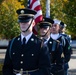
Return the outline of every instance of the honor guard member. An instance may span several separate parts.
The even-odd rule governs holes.
[[[62,34],[68,41],[70,45],[71,42],[71,37],[68,36],[70,35],[65,34],[66,23],[65,25],[61,20],[60,25],[60,31],[59,29],[60,34]]]
[[[64,24],[61,20],[60,25],[60,31],[59,29],[60,34],[66,38],[68,41],[70,45],[71,39],[69,36],[70,35],[65,34],[65,30],[66,24]],[[68,75],[69,64],[67,63],[65,63],[64,66],[64,75]],[[72,55],[72,48],[70,48],[70,52]]]
[[[61,41],[60,42],[63,49],[64,62],[64,64],[69,62],[70,60],[71,55],[70,54],[70,48],[71,48],[69,43],[67,39],[61,34],[60,35],[59,29],[60,31],[60,22],[62,21],[55,19],[54,18],[54,23],[52,25],[52,30],[51,37],[55,40]]]
[[[60,47],[60,42],[56,40],[54,40],[50,37],[52,22],[53,24],[53,20],[52,20],[49,18],[44,18],[42,22],[39,23],[40,31],[40,35],[42,38],[44,42],[44,44],[46,44],[48,46],[49,52],[51,59],[51,70],[50,75],[52,72],[52,75],[64,75],[63,61],[62,51],[63,53],[61,46]]]
[[[16,11],[18,15],[18,21],[20,25],[21,32],[20,36],[17,37],[11,40],[8,46],[5,58],[3,69],[3,75],[49,75],[50,61],[50,59],[48,51],[46,47],[47,46],[43,46],[40,39],[35,36],[32,32],[33,25],[35,24],[34,20],[34,16],[36,13],[36,11],[28,9],[19,9]]]

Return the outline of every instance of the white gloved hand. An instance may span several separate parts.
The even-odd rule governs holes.
[[[18,75],[22,75],[19,73],[15,74]]]

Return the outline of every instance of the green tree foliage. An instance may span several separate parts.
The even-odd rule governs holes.
[[[25,7],[27,7],[27,1],[29,0],[3,0],[5,1],[1,0],[4,2],[2,3],[1,1],[0,10],[1,10],[0,13],[0,35],[6,38],[11,38],[19,34],[19,26],[17,22],[17,16],[16,11],[18,8],[22,8],[24,4]],[[50,12],[51,16],[49,17],[54,18],[56,18],[62,21],[67,24],[67,33],[72,34],[70,35],[76,36],[75,34],[76,34],[75,30],[76,32],[76,9],[75,11],[76,8],[75,3],[76,5],[76,0],[50,0],[50,7],[51,11]],[[46,9],[45,5],[46,7],[46,0],[40,0],[43,14],[45,16]]]
[[[50,7],[51,11],[50,12],[51,16],[50,17],[52,18],[56,18],[62,21],[66,24],[67,24],[67,30],[66,30],[68,34],[70,34],[74,36],[76,36],[75,34],[76,34],[75,30],[76,32],[76,9],[75,11],[76,8],[75,3],[76,5],[76,0],[50,0]],[[40,0],[43,14],[45,16],[46,9],[45,5],[46,7],[46,0]],[[27,1],[29,0],[18,0],[21,1],[22,5],[23,3],[26,8],[27,5]]]
[[[0,5],[3,1],[5,0],[0,0]]]
[[[0,34],[1,38],[5,38],[8,39],[12,38],[17,35],[18,35],[20,31],[19,30],[19,26],[17,22],[17,17],[18,17],[16,13],[16,11],[18,8],[22,8],[21,4],[16,0],[5,0],[0,6]]]
[[[21,3],[21,5],[25,5],[23,6],[27,7],[27,4],[28,0],[19,0],[17,1]]]
[[[75,33],[76,35],[76,0],[68,0],[64,5],[64,6],[63,10],[64,8],[63,12],[65,13],[66,18],[65,22],[67,23],[67,28],[69,32],[70,32],[72,36],[76,37]]]
[[[75,11],[76,8],[75,3],[76,5],[76,0],[51,0],[50,6],[51,12],[50,10],[51,18],[56,18],[64,22],[67,26],[66,31],[67,33],[72,35],[72,37],[76,37],[75,33],[76,35],[76,9]],[[43,6],[47,3],[41,0],[42,2],[44,5],[42,5],[44,9],[45,6]],[[45,3],[43,3],[43,2],[44,2]]]

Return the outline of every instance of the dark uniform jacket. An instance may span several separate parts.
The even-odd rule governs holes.
[[[70,45],[71,38],[66,34],[60,34],[65,37],[69,44]],[[66,71],[69,67],[69,64],[67,63],[65,63],[64,68]],[[73,52],[72,51],[72,47],[70,46],[69,52],[70,50],[70,56]]]
[[[63,50],[61,46],[60,47],[60,42],[55,40],[53,40],[50,36],[49,42],[48,40],[47,46],[48,46],[51,59],[51,63],[52,67],[51,68],[51,72],[55,75],[63,75],[63,71],[61,73],[61,70],[63,70],[63,57],[62,56]],[[58,72],[59,70],[60,72]]]
[[[66,34],[60,34],[63,36],[67,39],[70,44],[70,42],[71,38]]]
[[[27,71],[34,70],[38,70],[36,71],[31,72],[31,74],[29,75],[49,75],[50,61],[50,59],[48,51],[46,47],[41,45],[41,40],[40,40],[33,34],[25,46],[26,47],[22,47],[21,40],[21,36],[15,38],[15,40],[13,42],[11,50],[10,49],[10,43],[12,42],[10,42],[8,47],[7,50],[4,63],[3,70],[3,75],[15,75],[13,72],[13,70],[19,70],[17,71],[23,70],[24,71],[29,70]]]
[[[64,59],[64,63],[65,63],[69,62],[71,55],[70,50],[71,48],[69,43],[67,39],[66,40],[66,36],[65,38],[64,36],[60,34],[57,40],[59,40],[63,48]]]
[[[70,45],[70,44],[71,38],[66,34],[60,34],[65,37],[69,44]],[[70,51],[71,55],[73,52],[72,51],[72,47],[70,46]]]
[[[60,42],[55,40],[53,40],[50,36],[50,38],[47,44],[48,46],[51,57],[51,63],[63,64],[63,61],[62,56],[61,56],[63,51],[60,47]]]

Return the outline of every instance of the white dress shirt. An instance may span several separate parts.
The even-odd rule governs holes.
[[[45,44],[49,41],[50,37],[47,39],[46,40],[44,43]]]
[[[58,34],[52,34],[51,32],[51,38],[55,40],[57,40],[59,36],[59,32]]]
[[[23,38],[25,37],[26,38],[26,42],[24,43],[27,43],[30,38],[31,37],[33,33],[28,34],[30,35],[24,36],[22,34],[21,35],[21,40],[23,43]]]

